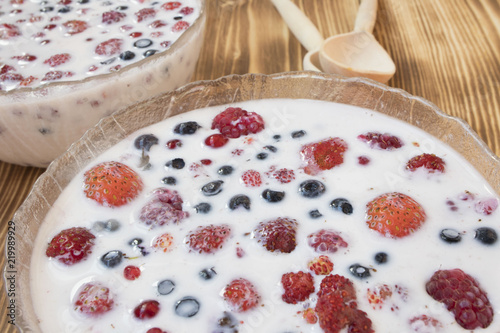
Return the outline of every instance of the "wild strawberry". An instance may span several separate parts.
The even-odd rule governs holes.
[[[259,132],[264,129],[264,122],[261,116],[254,112],[249,112],[240,108],[229,107],[217,115],[213,120],[211,128],[214,129],[218,129],[220,133],[228,138],[237,138],[243,135],[254,134]]]
[[[122,50],[123,40],[118,38],[113,38],[103,42],[96,46],[95,51],[96,54],[106,56],[111,56],[120,53]]]
[[[413,332],[421,333],[425,333],[436,332],[441,328],[443,327],[441,323],[436,319],[432,317],[430,317],[426,315],[420,315],[414,317],[409,320],[410,328],[411,328]]]
[[[193,13],[194,9],[194,8],[186,6],[186,7],[181,8],[179,12],[179,13],[184,15],[188,15],[192,13]]]
[[[279,181],[279,182],[283,184],[288,183],[295,179],[295,175],[293,170],[285,168],[283,168],[276,171],[272,174],[272,177]]]
[[[296,248],[296,231],[298,224],[295,219],[287,218],[281,218],[281,217],[274,220],[259,223],[259,224],[253,233],[253,237],[265,247],[268,251],[273,252],[275,251],[285,253],[290,253]]]
[[[139,267],[131,265],[124,267],[124,272],[123,272],[125,279],[130,280],[135,280],[140,277],[141,273],[141,271]]]
[[[42,79],[42,81],[52,81],[61,79],[64,75],[65,74],[61,71],[50,71],[46,73]]]
[[[404,145],[402,141],[397,137],[387,133],[382,134],[377,132],[369,132],[359,135],[358,139],[368,144],[370,148],[384,150],[392,150],[400,148]]]
[[[72,35],[76,34],[81,33],[87,29],[88,28],[88,24],[84,21],[78,20],[71,20],[62,24],[65,29],[67,34]]]
[[[105,24],[111,24],[119,22],[125,18],[126,16],[127,15],[123,12],[113,11],[110,11],[102,13],[102,23]]]
[[[372,333],[376,332],[372,329],[372,323],[365,312],[358,309],[355,309],[351,314],[351,320],[348,329],[347,333]]]
[[[231,228],[227,225],[209,225],[207,226],[200,226],[194,230],[189,233],[186,238],[185,242],[189,247],[191,252],[203,253],[207,253],[212,254],[221,249],[223,245],[227,239],[231,234]]]
[[[8,72],[9,73],[1,74],[0,77],[0,82],[9,81],[21,81],[24,79],[22,75],[20,74]]]
[[[302,315],[305,320],[308,324],[316,324],[318,320],[315,310],[312,308],[308,308],[303,311],[302,310]]]
[[[340,138],[336,137],[334,138],[330,138],[313,143],[308,144],[302,147],[300,154],[301,154],[303,161],[307,164],[304,168],[305,173],[311,175],[315,175],[324,170],[329,170],[343,163],[343,156],[348,148],[347,142]]]
[[[153,29],[157,29],[167,25],[167,22],[162,20],[156,20],[151,23],[150,23],[149,27]]]
[[[171,1],[164,3],[161,7],[162,9],[167,10],[173,10],[179,8],[181,5],[181,3],[177,1]]]
[[[453,269],[449,270],[439,270],[435,272],[431,278],[426,284],[426,291],[433,299],[444,304],[449,311],[455,316],[455,319],[459,325],[468,330],[473,330],[477,328],[485,328],[489,326],[493,319],[494,312],[486,293],[475,279],[460,269]]]
[[[366,219],[366,223],[369,228],[377,231],[386,237],[399,238],[407,236],[418,230],[426,220],[426,213],[419,203],[407,195],[396,192],[383,194],[377,197],[367,204]]]
[[[72,265],[85,259],[91,252],[94,242],[95,237],[88,229],[81,227],[75,227],[63,230],[52,239],[47,248],[46,252],[46,256],[54,258],[67,265]]]
[[[165,188],[160,188],[153,191],[153,198],[142,207],[140,212],[139,219],[140,221],[151,228],[153,228],[167,224],[178,224],[185,218],[189,216],[189,213],[182,210],[183,201],[177,191],[173,191]]]
[[[340,247],[347,247],[348,245],[340,235],[340,234],[332,230],[322,229],[318,231],[311,234],[307,236],[308,243],[316,252],[321,253],[333,253],[337,252]]]
[[[84,174],[84,193],[89,198],[104,206],[111,207],[116,207],[124,205],[135,198],[142,191],[143,185],[141,178],[136,172],[124,164],[112,161],[101,163],[87,170]]]
[[[315,258],[308,263],[308,266],[309,270],[313,271],[316,275],[329,275],[333,269],[334,265],[331,261],[328,256],[324,255],[320,255],[319,257]]]
[[[0,75],[6,74],[6,73],[15,71],[15,68],[9,65],[5,64],[4,64],[0,66]]]
[[[144,8],[135,13],[137,21],[138,22],[140,22],[146,19],[151,19],[155,17],[156,15],[156,10],[152,8]]]
[[[223,146],[228,142],[228,138],[221,134],[215,134],[211,135],[205,139],[205,144],[213,148],[219,148]]]
[[[173,33],[174,32],[178,32],[183,31],[189,28],[190,24],[188,22],[184,21],[177,21],[172,28]]]
[[[315,309],[318,319],[319,325],[325,333],[338,333],[348,325],[350,321],[348,314],[351,310],[347,304],[343,300],[341,296],[335,293],[328,293],[318,297]]]
[[[385,284],[381,284],[383,285],[378,285],[373,288],[374,289],[368,288],[367,291],[367,295],[366,295],[369,303],[371,304],[373,309],[381,309],[383,305],[387,299],[392,297],[393,291],[392,293],[392,289],[389,285]]]
[[[113,307],[114,302],[111,294],[109,288],[105,287],[99,283],[90,282],[83,285],[78,294],[74,303],[76,311],[85,315],[92,316],[96,316],[101,315],[111,310]]]
[[[262,180],[261,176],[259,172],[255,170],[247,170],[242,174],[241,179],[241,180],[245,186],[250,187],[258,187],[262,185]]]
[[[50,65],[48,66],[55,67],[61,65],[65,63],[71,59],[71,55],[67,53],[62,53],[64,54],[58,54],[54,55],[47,59],[42,63],[46,64]]]
[[[168,252],[173,250],[174,244],[174,240],[172,235],[168,233],[165,233],[155,238],[152,243],[152,247],[156,249],[164,252]]]
[[[0,39],[3,40],[8,40],[10,39],[21,35],[21,32],[19,28],[15,25],[13,24],[3,23],[1,24],[0,25]]]
[[[22,86],[28,86],[30,85],[35,81],[39,79],[35,77],[30,75],[30,76],[23,78],[24,79],[20,81],[19,85]]]
[[[477,213],[485,215],[489,215],[493,213],[498,207],[498,200],[495,198],[487,198],[489,199],[485,199],[477,200],[474,204],[474,209]]]
[[[304,273],[302,270],[297,273],[286,273],[282,275],[281,281],[284,291],[282,298],[283,301],[290,304],[296,304],[299,302],[305,301],[315,290],[313,276],[309,273]]]
[[[340,295],[344,302],[348,302],[356,299],[356,292],[353,283],[347,278],[343,276],[335,274],[336,275],[329,275],[323,278],[320,285],[320,289],[317,294],[319,298],[322,294],[333,293]]]
[[[445,170],[445,163],[443,159],[433,154],[427,154],[425,153],[411,158],[406,165],[406,169],[413,172],[420,168],[424,168],[430,173],[438,172],[443,173]]]
[[[254,286],[251,282],[243,278],[239,278],[232,281],[224,288],[222,292],[222,296],[225,302],[232,311],[239,312],[244,312],[249,310],[255,307],[259,304],[261,298],[258,292]]]
[[[154,300],[148,300],[144,301],[134,308],[134,316],[139,319],[143,320],[144,319],[148,319],[153,318],[159,313],[160,309],[160,304],[158,301]]]

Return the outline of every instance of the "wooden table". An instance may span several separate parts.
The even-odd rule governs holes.
[[[374,32],[376,38],[394,59],[397,70],[396,75],[388,82],[389,86],[400,88],[434,103],[446,113],[466,120],[495,153],[500,156],[500,3],[496,0],[379,0],[378,17]],[[267,74],[280,72],[302,70],[302,59],[306,51],[288,29],[269,0],[208,0],[208,24],[204,44],[193,80],[213,79],[230,74],[260,73]],[[6,234],[8,222],[27,195],[36,179],[45,170],[31,167],[22,167],[0,162],[0,236],[2,244]],[[358,5],[358,0],[293,0],[316,25],[324,37],[347,32],[352,29]],[[0,297],[0,331],[7,333],[16,332],[15,328],[9,324],[6,314],[8,302],[2,279]],[[5,265],[3,244],[0,251],[0,265]]]

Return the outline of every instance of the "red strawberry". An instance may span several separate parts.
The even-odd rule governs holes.
[[[79,293],[74,304],[75,306],[75,311],[91,316],[96,316],[101,315],[111,310],[113,307],[114,302],[110,293],[110,289],[98,283],[90,282],[92,283],[87,283],[81,288]]]
[[[3,23],[1,24],[0,25],[0,39],[3,40],[8,40],[10,39],[21,35],[21,32],[19,28],[15,25],[13,24]]]
[[[478,282],[471,276],[459,269],[454,269],[450,270],[439,270],[435,272],[431,278],[426,284],[426,291],[435,300],[444,304],[449,311],[455,316],[455,319],[459,325],[468,330],[473,330],[477,328],[485,328],[489,326],[493,319],[494,312],[486,293],[480,286]]]
[[[108,12],[104,12],[102,15],[102,23],[105,24],[111,24],[119,22],[125,18],[126,16],[126,14],[122,12],[114,11],[110,11]]]
[[[335,274],[336,275],[329,275],[324,278],[321,282],[320,286],[320,290],[317,292],[319,298],[324,294],[331,293],[333,292],[341,296],[345,303],[356,299],[356,292],[353,283],[348,279],[343,276]]]
[[[160,309],[160,304],[158,301],[154,300],[146,300],[141,303],[137,306],[135,307],[134,312],[135,317],[142,320],[144,319],[148,319],[153,318],[159,313]]]
[[[396,192],[381,195],[371,201],[367,204],[366,219],[366,223],[369,228],[377,231],[386,237],[399,238],[407,236],[419,229],[426,219],[426,213],[419,203],[407,195]]]
[[[383,285],[378,285],[373,288],[373,290],[369,288],[367,290],[367,296],[368,302],[372,305],[373,309],[381,309],[384,303],[387,299],[392,297],[393,291],[392,293],[392,289],[389,285],[385,284],[381,284]]]
[[[174,32],[178,32],[183,31],[189,28],[190,24],[188,22],[184,21],[177,21],[172,28],[173,33]]]
[[[101,163],[87,170],[84,175],[84,192],[87,197],[92,199],[104,206],[111,207],[116,207],[124,205],[135,198],[142,191],[143,185],[141,178],[136,172],[127,166],[119,162],[110,161]]]
[[[78,20],[71,20],[62,24],[65,29],[67,34],[72,35],[80,33],[84,31],[88,28],[88,24],[84,21]]]
[[[94,242],[95,237],[88,229],[81,227],[75,227],[63,230],[52,239],[48,246],[45,254],[49,257],[55,258],[67,265],[72,265],[85,259],[91,252]]]
[[[222,297],[231,310],[237,312],[244,312],[249,310],[255,307],[259,304],[261,298],[259,294],[256,289],[251,282],[243,278],[239,278],[232,281],[223,289]]]
[[[164,252],[168,252],[172,250],[173,250],[174,244],[174,240],[172,235],[168,233],[165,233],[155,238],[152,243],[152,247],[156,249],[160,250]]]
[[[177,224],[181,222],[181,220],[189,216],[189,213],[182,210],[183,201],[177,192],[164,188],[160,188],[153,191],[153,198],[142,207],[139,217],[140,221],[151,228],[151,229],[166,224]]]
[[[123,40],[118,38],[113,38],[99,44],[95,49],[95,53],[99,55],[107,56],[111,56],[120,53],[122,50]]]
[[[240,108],[229,107],[215,117],[212,123],[212,129],[218,129],[220,133],[228,138],[237,138],[243,135],[254,134],[259,132],[264,129],[264,122],[261,116],[254,112],[249,112]]]
[[[319,325],[325,333],[338,333],[349,324],[350,320],[348,315],[351,310],[347,304],[345,303],[340,295],[335,293],[326,293],[318,298],[315,309],[318,319]]]
[[[255,170],[248,170],[243,173],[241,177],[241,181],[248,187],[258,187],[262,185],[262,180],[261,176],[259,172]]]
[[[326,275],[330,274],[333,269],[334,265],[331,261],[328,256],[324,255],[322,255],[316,258],[315,258],[308,263],[308,266],[309,270],[313,271],[316,275]]]
[[[441,323],[436,319],[432,317],[430,317],[426,315],[419,315],[421,316],[416,316],[410,319],[409,321],[410,327],[414,333],[415,332],[419,333],[438,332],[443,327]]]
[[[348,329],[347,333],[371,333],[375,332],[372,328],[372,323],[370,319],[368,317],[366,313],[358,309],[355,309],[351,314],[351,320]]]
[[[343,164],[343,156],[348,147],[347,143],[341,138],[336,137],[322,140],[318,142],[308,144],[302,147],[302,149],[300,153],[306,165],[304,169],[305,173],[311,175],[315,175],[324,170],[329,170],[336,166]]]
[[[141,273],[141,271],[139,267],[131,265],[124,267],[124,277],[128,280],[135,280],[140,277]]]
[[[317,323],[318,319],[315,310],[312,308],[308,308],[303,311],[302,310],[302,315],[305,320],[308,324],[313,324]]]
[[[406,169],[410,171],[415,171],[420,168],[425,168],[430,173],[439,172],[441,173],[445,171],[445,162],[439,157],[433,154],[427,154],[425,153],[414,157],[409,160],[406,165]]]
[[[282,275],[281,282],[284,289],[284,292],[282,296],[283,301],[290,304],[296,304],[299,302],[305,301],[315,290],[313,276],[309,273],[304,273],[302,270],[297,273],[286,273]]]
[[[321,253],[334,253],[338,251],[339,247],[347,247],[348,245],[340,235],[340,234],[332,230],[322,229],[318,231],[311,234],[307,236],[308,243],[316,252]]]
[[[138,22],[140,22],[146,19],[150,19],[155,17],[156,15],[156,10],[152,8],[144,8],[135,13],[137,21]]]
[[[295,219],[285,218],[279,218],[266,222],[260,222],[256,229],[254,230],[253,235],[268,251],[273,252],[275,251],[285,253],[290,253],[296,248],[296,231],[298,224]]]
[[[167,25],[167,22],[162,20],[156,20],[151,23],[150,23],[149,27],[153,29],[157,29]]]
[[[185,242],[189,247],[191,252],[204,253],[214,253],[222,247],[224,243],[231,234],[231,228],[227,225],[209,225],[207,226],[200,226],[194,230],[189,233],[186,238]]]
[[[61,65],[65,63],[71,59],[71,55],[67,53],[62,53],[64,54],[58,54],[54,55],[47,59],[42,63],[46,64],[50,65],[48,66],[55,67]]]
[[[295,175],[293,170],[285,169],[287,168],[283,168],[276,171],[272,174],[272,177],[279,181],[279,182],[283,184],[288,183],[295,179]]]
[[[181,3],[177,1],[169,1],[171,2],[167,2],[162,5],[161,8],[165,10],[173,10],[179,8],[181,5]]]
[[[369,133],[358,135],[358,139],[368,144],[370,148],[376,149],[387,150],[392,150],[400,148],[404,145],[402,141],[397,137],[387,133],[382,134],[377,132],[367,132]]]

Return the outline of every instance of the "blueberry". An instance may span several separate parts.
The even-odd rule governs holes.
[[[133,45],[134,47],[139,48],[145,48],[151,46],[153,42],[149,39],[140,39],[136,41],[135,41]]]
[[[197,122],[193,121],[188,121],[190,122],[186,122],[178,124],[174,129],[174,133],[175,133],[182,135],[191,135],[195,133],[201,127]]]
[[[103,255],[101,258],[102,263],[106,266],[110,268],[111,268],[115,267],[121,263],[123,257],[123,253],[121,251],[117,250],[112,250]]]
[[[40,9],[40,12],[44,12],[44,13],[53,11],[54,9],[54,7],[50,6],[46,6],[48,7],[44,7]]]
[[[158,293],[161,295],[167,295],[171,293],[175,288],[175,283],[172,281],[167,279],[158,283],[157,288]]]
[[[449,243],[456,243],[461,241],[462,237],[462,235],[457,230],[448,228],[446,229],[441,230],[440,234],[440,238],[446,242]]]
[[[144,57],[148,57],[153,55],[159,51],[157,50],[152,49],[145,51],[143,54]]]
[[[112,232],[118,230],[120,227],[120,222],[114,219],[110,219],[105,222],[105,229]]]
[[[200,307],[200,305],[196,298],[190,296],[186,296],[180,300],[175,304],[175,313],[180,316],[183,317],[191,317],[195,316],[198,312]]]
[[[131,60],[135,58],[135,53],[127,50],[128,51],[123,52],[119,55],[120,59],[127,61],[127,60]]]
[[[201,213],[204,214],[208,213],[211,209],[211,205],[208,203],[204,202],[199,204],[194,207],[197,213]]]
[[[275,191],[268,189],[267,189],[263,191],[261,195],[263,199],[264,199],[267,201],[272,203],[279,202],[284,199],[285,193],[286,192],[280,191]]]
[[[185,164],[184,160],[181,158],[176,158],[172,160],[167,162],[165,165],[167,167],[171,167],[175,169],[180,169],[184,168]]]
[[[219,180],[215,181],[213,181],[206,184],[201,188],[202,193],[206,196],[212,196],[216,195],[222,191],[222,187],[223,181]]]
[[[299,193],[303,196],[307,198],[314,198],[318,197],[324,193],[325,192],[325,188],[324,184],[317,180],[306,180],[299,185]]]
[[[108,59],[104,61],[99,62],[103,65],[108,65],[112,63],[116,60],[116,57],[115,57]]]
[[[304,136],[305,136],[306,132],[303,130],[300,130],[292,132],[291,137],[295,139],[300,138]]]
[[[268,156],[268,154],[264,152],[257,154],[256,157],[257,159],[262,160],[266,159]]]
[[[203,270],[199,272],[200,277],[205,280],[209,280],[211,279],[217,274],[213,267],[208,269],[203,269]]]
[[[131,240],[130,240],[128,244],[132,246],[137,246],[139,245],[144,241],[140,238],[135,238]]]
[[[494,229],[487,227],[482,227],[477,229],[475,234],[475,238],[482,243],[487,245],[491,245],[495,243],[496,242],[498,237],[496,232]]]
[[[359,264],[354,264],[349,267],[350,272],[355,276],[359,278],[367,278],[371,276],[369,269]]]
[[[218,170],[218,174],[221,175],[230,175],[233,171],[234,170],[232,166],[227,165],[220,167]]]
[[[158,144],[159,140],[158,139],[155,135],[151,134],[146,134],[138,136],[135,140],[134,143],[135,148],[142,150],[143,149],[147,151],[149,151],[152,146]]]
[[[67,6],[65,6],[61,8],[57,11],[60,13],[69,13],[67,12],[71,11],[71,7]]]
[[[281,139],[281,135],[277,134],[273,136],[273,139],[277,141],[279,141]]]
[[[379,264],[383,264],[387,262],[388,260],[388,254],[384,252],[378,252],[375,256],[375,261]]]
[[[349,215],[353,213],[353,208],[351,204],[347,199],[343,198],[336,198],[330,203],[330,207],[343,213],[347,215]]]
[[[217,320],[217,326],[224,329],[221,331],[219,330],[215,332],[219,333],[229,333],[229,332],[233,333],[237,333],[238,331],[238,321],[228,312],[224,311],[223,316]]]
[[[251,204],[250,198],[248,196],[244,195],[235,195],[230,199],[228,207],[232,210],[236,209],[240,206],[241,206],[247,210],[250,210]]]
[[[175,185],[176,183],[176,179],[174,177],[168,176],[170,177],[165,177],[162,179],[162,183],[168,185]]]
[[[105,222],[99,221],[95,221],[92,226],[92,230],[99,232],[104,230],[106,226]]]
[[[91,0],[78,0],[77,2],[81,4],[85,4],[89,2]]]
[[[182,16],[178,15],[180,16],[176,16],[175,15],[174,20],[180,20],[184,17]]]
[[[264,149],[266,149],[274,153],[277,152],[278,149],[275,146],[269,145],[265,146]]]
[[[116,7],[116,10],[123,11],[128,9],[128,6],[120,6]]]
[[[316,208],[315,210],[313,210],[309,211],[309,216],[314,219],[315,219],[319,218],[323,216]]]

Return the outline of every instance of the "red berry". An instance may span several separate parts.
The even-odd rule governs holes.
[[[208,159],[204,159],[200,160],[201,164],[206,165],[210,165],[212,164],[212,160]]]
[[[65,29],[67,34],[72,35],[80,33],[86,30],[88,27],[87,23],[85,21],[77,20],[71,20],[62,24]]]
[[[6,74],[6,73],[10,72],[15,71],[15,68],[9,65],[5,64],[4,64],[0,66],[0,75]]]
[[[223,290],[222,296],[224,300],[231,310],[237,312],[244,312],[251,309],[255,307],[259,304],[261,298],[259,294],[256,289],[251,282],[243,278],[242,278],[231,281]]]
[[[122,12],[114,11],[108,11],[110,12],[106,12],[102,13],[102,23],[105,24],[110,24],[119,22],[125,18],[126,16],[126,14]]]
[[[150,23],[149,27],[153,29],[161,28],[162,27],[167,25],[167,22],[166,22],[162,20],[156,20],[151,23]]]
[[[313,271],[316,275],[326,275],[330,274],[333,269],[334,265],[331,261],[328,256],[324,255],[320,255],[319,257],[315,258],[308,263],[308,266],[309,270]]]
[[[136,307],[135,306],[134,313],[135,317],[142,320],[154,318],[159,312],[160,310],[160,305],[158,301],[152,300],[147,300],[145,301],[144,301]]]
[[[418,230],[426,220],[426,214],[423,208],[412,198],[402,193],[395,192],[383,194],[377,197],[367,204],[366,219],[366,223],[369,228],[377,231],[386,237],[399,238],[407,236]]]
[[[203,253],[207,253],[212,254],[221,249],[223,245],[227,239],[231,234],[231,228],[227,225],[209,225],[207,226],[200,226],[194,230],[189,233],[186,238],[185,242],[189,247],[191,252]]]
[[[254,230],[253,235],[268,251],[273,252],[275,251],[283,253],[290,253],[296,248],[296,231],[298,224],[295,219],[287,218],[281,218],[265,222],[260,222],[256,229]]]
[[[137,38],[142,36],[142,32],[133,32],[128,35],[132,38]]]
[[[347,247],[348,245],[340,235],[340,234],[332,230],[322,229],[318,231],[311,234],[307,236],[308,243],[316,252],[321,253],[335,253],[341,247]]]
[[[402,141],[397,137],[387,133],[383,134],[376,132],[368,132],[357,137],[362,141],[368,143],[369,147],[374,149],[391,150],[400,148],[404,145]]]
[[[22,75],[21,74],[13,73],[7,72],[9,73],[1,74],[0,77],[0,82],[9,81],[21,81],[24,79]]]
[[[187,7],[184,7],[178,12],[184,15],[188,15],[192,13],[193,13],[194,9],[194,8],[186,6]]]
[[[61,79],[64,75],[65,74],[61,71],[50,71],[46,73],[42,79],[42,81],[52,81]]]
[[[15,25],[13,24],[3,23],[1,24],[0,25],[0,39],[3,40],[8,40],[10,39],[21,35],[21,32],[19,28]]]
[[[416,316],[412,318],[409,320],[410,328],[411,328],[413,332],[422,333],[432,332],[436,332],[440,331],[443,327],[441,323],[436,319],[432,317],[430,317],[426,315],[419,315],[421,316]]]
[[[283,301],[290,304],[296,304],[299,302],[305,301],[315,290],[314,283],[314,278],[310,273],[306,273],[302,271],[297,272],[299,273],[286,273],[282,275],[281,282],[284,289],[284,292],[282,296]]]
[[[305,320],[308,324],[316,324],[318,320],[315,310],[312,308],[308,308],[303,311],[302,310],[302,315]]]
[[[182,146],[182,141],[178,139],[172,139],[167,142],[166,145],[168,149],[174,149]]]
[[[128,280],[134,280],[140,277],[141,273],[141,271],[139,267],[130,265],[124,268],[124,277]]]
[[[20,56],[14,56],[10,58],[15,59],[21,62],[29,62],[34,61],[38,58],[34,55],[28,54],[24,54]],[[2,74],[1,71],[0,74]],[[7,66],[6,64],[5,66]]]
[[[28,86],[34,82],[35,81],[39,79],[30,75],[29,77],[23,78],[23,80],[18,84],[21,86]]]
[[[120,53],[122,50],[123,40],[118,38],[113,38],[99,44],[95,49],[95,53],[99,55],[107,56],[111,56]]]
[[[221,134],[215,134],[211,135],[205,139],[205,144],[213,148],[218,148],[223,146],[228,142],[228,138]]]
[[[54,55],[47,59],[42,63],[46,64],[50,65],[48,66],[55,67],[61,65],[65,63],[71,59],[71,55],[67,53],[62,53],[64,54],[58,54]]]
[[[255,170],[247,170],[242,174],[241,179],[241,180],[245,186],[250,187],[258,187],[262,185],[262,180],[261,176],[259,172]]]
[[[182,210],[183,201],[177,191],[173,191],[165,188],[160,188],[153,191],[153,198],[143,206],[140,212],[139,220],[151,229],[159,226],[180,223],[185,218],[189,216],[189,213]]]
[[[304,170],[306,174],[315,175],[324,170],[328,170],[340,165],[343,163],[343,156],[348,147],[347,143],[342,139],[337,137],[335,138],[330,138],[306,145],[302,147],[301,154],[302,158],[306,164]]]
[[[75,227],[63,230],[52,239],[48,246],[45,254],[49,257],[55,258],[67,265],[72,265],[85,259],[91,252],[94,242],[95,237],[88,229],[81,227]]]
[[[168,233],[164,233],[153,240],[152,247],[156,249],[158,249],[164,252],[168,252],[172,250],[174,248],[174,244],[173,242],[174,240],[172,235]]]
[[[365,156],[359,156],[358,159],[358,163],[361,165],[366,165],[370,163],[370,158]]]
[[[489,215],[493,213],[498,207],[498,200],[495,198],[490,198],[486,199],[483,199],[479,200],[474,203],[474,209],[477,213],[485,215]]]
[[[325,333],[338,333],[348,325],[350,321],[348,314],[352,311],[347,304],[345,304],[341,296],[335,293],[328,293],[318,298],[315,309],[318,319],[319,325]]]
[[[439,157],[433,154],[427,154],[425,153],[414,157],[409,160],[406,165],[406,169],[410,171],[415,171],[420,168],[424,168],[430,173],[439,172],[441,173],[445,171],[445,162]]]
[[[184,21],[177,21],[172,28],[173,33],[174,32],[178,32],[183,31],[189,28],[190,24],[188,22]]]
[[[58,26],[55,24],[48,24],[50,25],[46,25],[44,28],[44,30],[52,30]]]
[[[353,283],[347,278],[343,276],[334,274],[336,275],[327,275],[321,282],[320,289],[317,293],[319,297],[325,294],[331,293],[333,292],[341,296],[344,302],[348,302],[356,299],[356,292]]]
[[[372,306],[373,309],[381,309],[383,305],[388,298],[391,298],[392,294],[393,294],[392,289],[389,285],[385,284],[381,284],[383,285],[378,285],[373,288],[374,289],[368,288],[367,291],[367,297],[368,301]]]
[[[104,206],[111,207],[116,207],[124,205],[135,198],[142,191],[143,185],[141,178],[136,172],[126,165],[115,161],[101,163],[87,170],[84,175],[84,193],[89,198]]]
[[[181,5],[181,3],[177,1],[169,1],[171,2],[167,2],[162,5],[161,8],[165,10],[173,10],[180,7]]]
[[[156,10],[152,8],[144,8],[135,13],[137,21],[138,22],[140,22],[146,19],[150,19],[155,17],[156,15]]]
[[[169,333],[167,332],[162,330],[162,329],[155,327],[154,328],[150,328],[146,333]]]
[[[295,175],[293,170],[283,168],[276,171],[272,174],[272,177],[279,181],[279,182],[283,184],[288,183],[295,179]]]
[[[215,117],[212,123],[211,129],[218,129],[220,133],[228,138],[237,138],[243,135],[254,134],[259,132],[264,129],[264,122],[261,116],[254,112],[249,112],[240,108],[229,107]]]
[[[110,289],[98,283],[92,283],[88,283],[82,286],[76,299],[74,303],[75,307],[75,311],[91,316],[96,316],[101,315],[111,310],[113,307],[114,302],[110,293]]]
[[[473,330],[477,328],[485,328],[489,326],[493,319],[494,312],[486,293],[480,286],[478,282],[471,276],[459,269],[454,269],[450,270],[439,270],[435,272],[431,278],[426,284],[426,291],[435,300],[444,304],[449,311],[455,316],[455,319],[459,325],[468,330]]]

